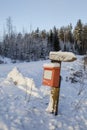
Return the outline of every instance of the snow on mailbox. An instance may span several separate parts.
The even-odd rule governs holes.
[[[43,85],[45,85],[53,87],[58,87],[59,83],[60,71],[60,64],[58,63],[47,63],[49,64],[45,64],[43,65],[44,69],[43,80]]]

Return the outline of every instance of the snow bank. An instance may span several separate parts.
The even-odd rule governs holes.
[[[17,67],[14,67],[11,72],[9,72],[8,76],[7,74],[7,78],[4,82],[7,84],[12,83],[13,82],[16,86],[24,91],[26,92],[24,93],[30,94],[35,97],[40,97],[39,93],[38,95],[38,90],[35,85],[34,80],[31,78],[25,77],[22,75]]]
[[[32,78],[24,77],[20,72],[18,68],[14,67],[12,71],[8,73],[10,74],[7,75],[7,81],[10,81],[11,83],[11,81],[21,89],[25,91],[28,91],[26,92],[30,94],[32,90],[32,95],[35,96],[39,96],[37,92],[36,93],[37,89],[34,82]]]
[[[71,52],[64,52],[58,51],[60,52],[50,52],[49,57],[49,59],[59,61],[69,62],[73,61],[77,59],[75,55]]]
[[[11,63],[11,59],[9,58],[4,57],[0,56],[0,61],[1,65],[3,63],[7,64],[5,63]]]
[[[14,85],[18,84],[16,85],[26,85],[26,80],[23,75],[19,72],[18,68],[15,67],[8,75],[7,78],[11,80],[16,84]]]

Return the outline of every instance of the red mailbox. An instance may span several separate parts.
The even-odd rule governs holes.
[[[60,64],[58,63],[51,63],[47,64],[44,64],[43,68],[44,67],[43,81],[43,85],[45,85],[53,87],[58,87],[59,85],[60,71]]]

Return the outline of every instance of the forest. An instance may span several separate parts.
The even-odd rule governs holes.
[[[12,23],[12,21],[11,17],[8,17],[6,20],[6,29],[4,29],[3,34],[3,39],[4,40],[0,41],[0,54],[1,56],[10,58],[14,60],[14,61],[18,60],[30,62],[28,61],[35,61],[45,59],[47,59],[50,51],[60,51],[58,50],[66,51],[70,51],[74,53],[79,55],[83,55],[87,53],[87,24],[83,24],[80,18],[79,20],[78,20],[75,27],[73,28],[71,23],[65,27],[63,26],[59,28],[55,28],[57,27],[55,26],[51,29],[49,31],[43,30],[39,30],[38,26],[36,30],[31,30],[31,27],[29,33],[27,32],[16,32]]]

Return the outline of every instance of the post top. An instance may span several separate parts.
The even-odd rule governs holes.
[[[49,55],[49,59],[52,60],[58,61],[63,62],[61,61],[66,62],[71,62],[76,60],[77,59],[74,53],[70,52],[67,52],[57,51],[55,52],[50,52]]]

